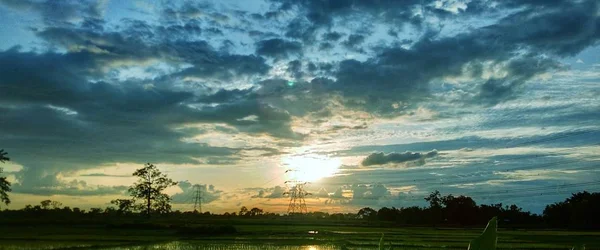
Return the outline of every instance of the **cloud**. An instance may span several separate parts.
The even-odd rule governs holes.
[[[132,176],[130,175],[115,175],[100,173],[93,173],[89,174],[82,174],[77,176],[86,177],[128,177],[128,178]]]
[[[361,50],[358,46],[362,44],[364,42],[365,38],[365,36],[356,34],[353,34],[349,36],[342,44],[349,49],[351,49],[361,51]]]
[[[291,41],[277,38],[272,39],[264,40],[257,42],[256,47],[256,54],[265,56],[270,57],[282,59],[292,55],[298,55],[302,53],[302,44],[298,42]]]
[[[437,150],[435,150],[425,153],[416,153],[412,152],[398,153],[393,153],[385,154],[380,152],[378,153],[373,153],[368,156],[360,163],[364,166],[381,165],[392,163],[402,163],[412,161],[422,160],[426,158],[430,158],[435,156],[438,154]]]
[[[103,13],[108,1],[104,0],[98,1],[82,1],[78,2],[68,1],[43,1],[21,0],[0,0],[0,4],[4,5],[17,10],[24,11],[32,11],[40,13],[45,23],[49,25],[61,25],[65,22],[73,22],[82,21],[78,19],[84,19],[84,23],[88,22],[98,21],[103,17]]]
[[[89,185],[84,181],[79,180],[65,181],[59,179],[54,175],[47,175],[39,178],[35,178],[35,183],[30,181],[30,179],[19,178],[20,182],[12,184],[12,192],[16,194],[29,194],[46,196],[55,195],[84,196],[109,195],[121,195],[126,193],[129,187],[125,186],[115,186]],[[23,174],[22,172],[15,174],[18,176]]]
[[[23,167],[15,176],[21,191],[44,193],[110,193],[119,191],[67,183],[61,177],[114,162],[207,165],[256,167],[254,160],[262,162],[302,145],[313,151],[335,151],[342,158],[374,153],[363,160],[363,165],[396,164],[421,165],[430,155],[422,153],[435,148],[446,152],[466,148],[460,156],[439,155],[446,163],[428,160],[428,167],[452,176],[455,172],[438,170],[442,164],[459,165],[456,161],[471,161],[477,154],[539,139],[538,147],[572,147],[593,144],[594,134],[561,141],[551,138],[572,135],[574,122],[594,124],[598,108],[594,101],[596,76],[591,73],[580,79],[581,71],[571,71],[562,63],[566,57],[590,58],[579,53],[599,43],[598,1],[540,1],[534,0],[482,1],[368,1],[272,0],[268,9],[243,9],[210,3],[175,2],[154,5],[141,12],[127,8],[117,9],[103,1],[66,1],[0,0],[0,6],[19,11],[29,21],[17,27],[6,25],[9,30],[32,35],[15,37],[25,47],[32,43],[37,48],[26,51],[18,46],[0,52],[0,140],[16,162]],[[326,186],[332,197],[342,197],[344,191],[364,200],[389,200],[387,193],[395,190],[390,176],[382,176],[376,168],[359,167],[350,162],[343,166],[344,185],[365,184],[354,188],[337,189],[338,185]],[[527,134],[528,129],[518,126],[526,120],[528,126],[555,132]],[[277,198],[281,190],[265,189],[257,196]],[[596,131],[585,124],[577,128],[583,131]],[[395,170],[411,172],[420,168],[403,168]],[[314,190],[325,198],[324,188]],[[103,14],[107,9],[118,16]],[[401,145],[397,141],[416,142]]]
[[[282,198],[286,197],[285,195],[286,189],[280,186],[276,186],[272,188],[260,189],[258,194],[257,195],[253,195],[252,198],[269,198],[267,199],[274,198]]]
[[[175,194],[171,196],[173,203],[178,204],[194,204],[197,190],[199,189],[203,205],[204,204],[208,204],[220,199],[223,191],[215,189],[214,185],[206,184],[193,184],[188,181],[179,181],[178,186],[183,192]]]
[[[343,35],[343,34],[338,32],[332,31],[334,32],[330,32],[323,34],[323,38],[321,39],[328,41],[332,41],[334,42],[340,40]]]

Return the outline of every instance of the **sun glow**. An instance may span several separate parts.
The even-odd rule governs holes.
[[[336,158],[330,158],[326,156],[318,155],[292,155],[294,156],[289,156],[282,159],[283,165],[287,168],[286,175],[286,179],[289,181],[313,182],[325,177],[333,176],[338,170],[341,164],[340,160]]]

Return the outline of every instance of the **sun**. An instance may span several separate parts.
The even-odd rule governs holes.
[[[310,154],[312,155],[295,155],[284,157],[282,160],[283,166],[287,168],[286,174],[286,178],[288,181],[313,182],[325,177],[333,176],[338,171],[341,164],[340,160],[336,158],[332,158],[322,155]]]

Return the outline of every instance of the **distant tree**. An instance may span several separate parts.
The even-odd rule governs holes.
[[[447,220],[451,223],[457,223],[463,225],[473,225],[476,221],[476,217],[473,215],[476,215],[478,211],[478,208],[475,202],[471,197],[466,196],[462,196],[455,197],[451,195],[446,196],[442,197],[442,203],[444,206],[443,210]]]
[[[157,167],[152,164],[147,163],[144,167],[135,171],[132,175],[139,178],[137,182],[129,188],[129,192],[132,196],[134,200],[139,199],[143,201],[143,206],[141,208],[147,216],[150,216],[151,212],[155,211],[160,212],[164,212],[167,208],[170,212],[170,202],[171,198],[167,195],[162,193],[166,188],[176,185],[177,183],[160,172]]]
[[[597,212],[600,211],[600,192],[592,193],[585,191],[583,192],[575,193],[564,201],[548,205],[546,207],[543,212],[543,217],[547,224],[553,227],[566,227],[584,229],[596,229],[600,228],[600,214]]]
[[[115,199],[117,200],[112,200],[111,203],[112,204],[117,206],[117,212],[122,213],[129,213],[133,211],[135,203],[134,204],[134,200],[128,199]]]
[[[440,192],[437,190],[436,190],[429,195],[430,196],[423,198],[430,204],[430,208],[441,208],[442,200]]]
[[[239,215],[240,216],[244,216],[248,215],[249,211],[248,210],[245,206],[243,206],[240,208]]]
[[[398,211],[395,207],[391,208],[383,207],[377,211],[377,217],[379,220],[386,221],[395,221],[398,213]]]
[[[256,208],[252,208],[249,212],[251,217],[252,216],[259,216],[263,214],[263,210],[255,207]]]
[[[8,194],[8,192],[12,191],[11,188],[11,184],[7,179],[7,177],[1,176],[0,177],[0,203],[4,203],[5,205],[9,205],[11,201],[10,200]],[[7,153],[2,149],[0,149],[0,162],[5,163],[6,161],[10,161],[10,158],[6,157]],[[2,174],[3,170],[4,169],[0,168],[0,174]]]
[[[371,220],[376,218],[377,216],[377,211],[369,207],[365,207],[365,208],[360,209],[357,214],[357,217],[360,219],[367,219]]]
[[[62,207],[62,203],[57,201],[52,201],[50,204],[53,209],[60,209]]]
[[[51,200],[44,200],[40,202],[41,208],[44,209],[49,209],[52,202]]]
[[[91,215],[96,215],[101,214],[103,210],[100,208],[91,208],[89,212],[87,213]]]

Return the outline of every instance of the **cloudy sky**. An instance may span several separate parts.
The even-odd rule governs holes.
[[[318,0],[122,1],[76,1],[0,0],[0,147],[8,151],[11,162],[1,165],[13,184],[11,209],[50,198],[75,208],[105,207],[111,199],[126,196],[126,187],[134,181],[130,173],[151,161],[180,184],[168,191],[174,196],[175,209],[192,210],[193,184],[204,184],[204,209],[214,212],[236,211],[242,205],[284,213],[288,199],[284,194],[294,181],[307,182],[309,210],[354,211],[360,207],[426,205],[422,198],[435,189],[445,193],[472,195],[478,203],[514,203],[538,213],[545,204],[561,200],[574,191],[600,191],[600,2],[593,0],[378,0]]]

